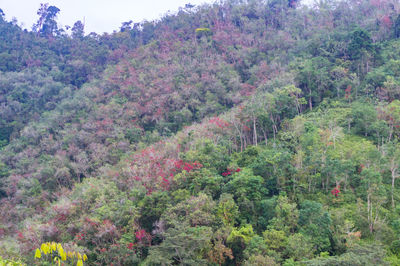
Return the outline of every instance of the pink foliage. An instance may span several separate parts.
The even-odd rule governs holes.
[[[340,193],[339,187],[340,188],[339,186],[331,190],[331,194],[335,196],[335,197],[339,197],[338,196]]]
[[[132,250],[135,244],[130,242],[127,246],[128,249]]]
[[[142,229],[138,231],[135,233],[136,238],[140,241],[146,236],[146,231]]]
[[[241,170],[240,168],[234,169],[229,169],[228,167],[227,171],[223,172],[221,175],[225,177],[231,175],[236,172],[240,172]]]
[[[345,98],[348,99],[349,99],[349,98],[351,95],[351,90],[352,86],[350,85],[349,84],[345,90]]]
[[[391,19],[388,15],[384,15],[381,19],[382,24],[387,28],[389,28],[390,29],[393,23],[392,23]]]
[[[175,174],[181,171],[189,172],[200,169],[203,166],[197,162],[185,162],[176,158],[177,154],[175,148],[170,151],[165,150],[165,143],[160,142],[134,155],[132,161],[131,161],[129,182],[133,185],[139,183],[146,188],[147,194],[151,194],[153,191],[162,190],[169,190],[172,181]]]
[[[218,117],[214,117],[209,120],[209,123],[217,125],[219,128],[223,129],[230,126],[230,124],[226,121]]]

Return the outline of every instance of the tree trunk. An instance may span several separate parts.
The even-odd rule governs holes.
[[[394,192],[395,178],[393,170],[392,172],[392,180],[391,195],[392,206],[393,208],[395,207],[394,198]]]
[[[265,129],[262,127],[262,130],[265,141],[265,145],[268,145],[268,137]]]
[[[394,159],[392,159],[393,161],[390,163],[392,164],[391,169],[392,183],[391,192],[391,196],[392,206],[394,209],[395,205],[394,198],[394,193],[395,179],[399,177],[396,173],[397,171],[397,167],[395,167],[395,164]]]
[[[253,117],[253,141],[255,144],[256,147],[258,143],[257,142],[257,134],[256,123],[256,119],[257,118]]]
[[[368,194],[367,199],[367,213],[369,214],[367,214],[369,226],[369,229],[371,233],[373,232],[372,217],[372,208],[370,200],[370,194]]]

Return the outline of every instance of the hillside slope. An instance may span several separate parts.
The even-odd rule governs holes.
[[[220,4],[186,8],[159,21],[121,28],[120,32],[99,37],[114,43],[125,40],[125,47],[104,46],[109,57],[105,62],[85,61],[96,68],[95,75],[88,75],[77,84],[75,77],[65,80],[38,67],[31,68],[23,66],[0,73],[0,88],[2,92],[1,133],[8,136],[0,152],[0,256],[32,262],[35,251],[45,241],[61,242],[66,250],[87,253],[89,265],[161,265],[166,264],[211,265],[395,265],[400,262],[398,202],[400,195],[397,182],[400,159],[398,139],[400,135],[400,18],[398,1],[322,2],[313,8],[302,6],[295,1],[227,1]],[[61,44],[76,42],[73,38],[54,34]],[[49,37],[32,34],[32,38],[48,42]],[[80,72],[79,67],[70,70]]]

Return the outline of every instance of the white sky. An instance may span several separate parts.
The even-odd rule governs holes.
[[[40,6],[40,3],[48,3],[57,7],[60,9],[57,21],[59,25],[65,26],[67,25],[72,26],[78,20],[85,21],[85,34],[92,32],[101,33],[106,32],[110,33],[114,30],[119,30],[121,23],[131,20],[136,23],[145,20],[152,20],[157,19],[169,11],[174,12],[178,11],[178,7],[183,7],[188,3],[195,5],[199,5],[203,3],[213,3],[215,0],[120,0],[0,0],[0,7],[4,12],[9,22],[13,17],[17,18],[19,25],[30,30],[38,18],[36,13]]]

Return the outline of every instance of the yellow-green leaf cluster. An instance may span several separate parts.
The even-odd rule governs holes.
[[[27,265],[19,261],[16,261],[8,259],[3,259],[0,255],[0,266],[25,266]]]
[[[207,28],[196,28],[195,30],[196,36],[200,37],[203,36],[208,36],[212,35],[212,33],[211,29]]]
[[[208,28],[196,28],[195,32],[198,33],[206,32],[210,32],[211,30]]]
[[[72,251],[64,251],[64,249],[60,243],[52,242],[45,242],[47,243],[42,243],[40,248],[36,249],[34,257],[36,259],[41,259],[43,254],[43,259],[53,261],[60,265],[62,261],[66,261],[68,260],[72,262],[73,264],[76,260],[76,266],[83,265],[84,260],[85,261],[88,259],[86,254],[83,254],[83,256],[80,252]]]

